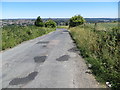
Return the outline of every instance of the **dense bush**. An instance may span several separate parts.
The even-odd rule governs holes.
[[[44,24],[41,18],[40,17],[39,15],[35,21],[35,26],[42,27],[44,26]]]
[[[32,26],[24,26],[26,27],[22,26],[4,26],[2,29],[2,50],[5,50],[7,48],[11,48],[24,41],[32,39],[40,36],[44,34],[46,34],[56,29],[51,28],[47,28]]]
[[[54,28],[56,27],[56,22],[53,21],[53,20],[49,20],[45,22],[45,27]]]
[[[120,31],[117,27],[110,30],[99,30],[94,31],[94,28],[91,27],[86,25],[85,27],[81,26],[73,28],[70,29],[71,34],[74,40],[76,41],[77,45],[81,52],[81,54],[88,62],[92,64],[92,68],[93,72],[97,77],[97,80],[104,82],[110,82],[112,86],[112,88],[119,88],[120,84],[119,82],[120,80],[120,48]]]
[[[73,27],[78,26],[84,24],[85,20],[82,16],[79,15],[77,16],[72,17],[69,21],[69,27]]]

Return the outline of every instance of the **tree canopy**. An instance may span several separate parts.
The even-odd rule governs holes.
[[[70,17],[69,23],[69,27],[73,27],[78,26],[84,24],[85,20],[82,16],[78,15],[73,16],[71,19]]]
[[[41,18],[40,17],[39,15],[35,21],[35,26],[43,27],[44,25],[44,24]]]
[[[55,28],[56,26],[56,22],[55,22],[52,20],[47,20],[45,23],[45,27]]]

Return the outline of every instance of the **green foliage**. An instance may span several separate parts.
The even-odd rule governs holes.
[[[92,69],[93,73],[97,76],[97,80],[105,82],[110,82],[112,84],[112,88],[119,88],[120,84],[119,82],[120,80],[120,47],[120,29],[117,27],[110,30],[107,30],[104,26],[105,30],[99,30],[94,31],[94,27],[93,27],[86,25],[85,27],[81,26],[72,28],[70,30],[72,36],[81,52],[81,54],[88,62],[92,64]],[[102,29],[104,27],[100,28]],[[108,24],[107,26],[109,26]]]
[[[35,26],[42,27],[44,26],[44,24],[41,18],[40,17],[39,15],[35,21]]]
[[[78,15],[79,16],[75,16],[71,18],[69,23],[69,27],[73,27],[78,26],[84,24],[85,20],[82,16]]]
[[[112,29],[113,28],[118,26],[118,23],[97,23],[96,28],[97,32],[98,30],[102,31],[100,30],[105,31],[111,31]],[[92,23],[88,24],[84,24],[87,26],[93,28],[95,28],[95,23]]]
[[[33,39],[40,36],[48,33],[56,29],[48,28],[41,27],[31,26],[24,26],[26,27],[22,26],[4,26],[2,29],[2,50],[4,50],[8,48],[11,48],[17,45],[18,44],[19,44],[24,41],[28,40]]]
[[[56,27],[56,23],[52,20],[49,20],[45,22],[45,27],[54,28]]]

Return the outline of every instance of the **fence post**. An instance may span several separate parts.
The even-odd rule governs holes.
[[[95,23],[94,27],[94,31],[98,30],[97,29],[97,23]]]

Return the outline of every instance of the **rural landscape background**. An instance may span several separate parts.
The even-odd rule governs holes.
[[[67,29],[70,35],[77,47],[77,50],[79,50],[82,57],[85,61],[92,73],[95,77],[97,81],[105,85],[106,85],[106,87],[115,89],[119,89],[120,83],[120,31],[118,13],[119,15],[118,9],[119,5],[118,2],[3,2],[2,4],[3,12],[2,17],[0,23],[2,31],[2,46],[0,51],[4,52],[10,49],[15,47],[25,41],[33,39],[47,34],[51,32],[55,32],[57,28],[58,29]]]

